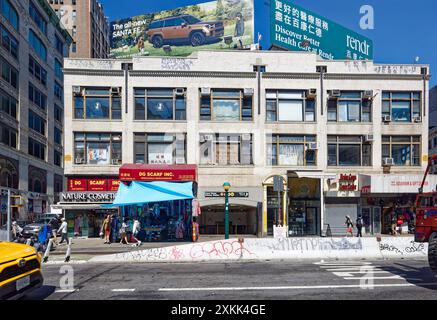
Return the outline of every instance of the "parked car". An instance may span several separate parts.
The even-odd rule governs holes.
[[[33,236],[38,237],[39,232],[41,231],[44,226],[45,225],[49,223],[52,219],[58,216],[58,214],[49,213],[45,213],[47,214],[40,215],[38,219],[34,222],[27,224],[23,227],[23,231],[22,234],[24,238],[29,238]]]
[[[156,20],[151,23],[147,32],[148,40],[155,48],[160,48],[166,44],[174,44],[185,45],[190,44],[193,46],[200,46],[208,42],[219,39],[224,36],[224,24],[222,21],[204,22],[194,16],[186,14],[164,18],[165,19]]]
[[[42,286],[43,282],[43,277],[41,271],[41,255],[37,253],[36,248],[21,244],[4,242],[0,242],[0,300],[13,299],[21,297]]]

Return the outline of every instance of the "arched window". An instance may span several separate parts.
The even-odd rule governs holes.
[[[18,169],[17,171],[18,164],[11,160],[4,158],[0,158],[0,186],[16,189],[18,189]]]

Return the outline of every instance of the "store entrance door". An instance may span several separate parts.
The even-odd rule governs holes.
[[[372,235],[379,234],[381,233],[381,208],[379,207],[362,207],[361,212],[364,224],[364,229],[365,227],[364,233]]]

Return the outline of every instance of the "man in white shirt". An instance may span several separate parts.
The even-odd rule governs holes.
[[[134,244],[132,245],[134,246],[140,246],[141,244],[141,240],[140,242],[137,238],[138,233],[140,232],[141,226],[139,221],[136,217],[134,220],[133,227],[133,231],[132,229],[133,234],[132,238],[138,243]]]
[[[65,239],[68,245],[69,244],[68,233],[68,224],[65,218],[62,218],[61,221],[62,222],[60,227],[58,230],[59,233],[61,233],[61,241],[58,243],[60,244],[64,242]]]

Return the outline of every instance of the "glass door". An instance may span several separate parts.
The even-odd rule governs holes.
[[[304,232],[305,230],[305,235],[317,235],[317,227],[318,223],[317,222],[318,208],[311,207],[307,207],[306,210],[306,222]]]

